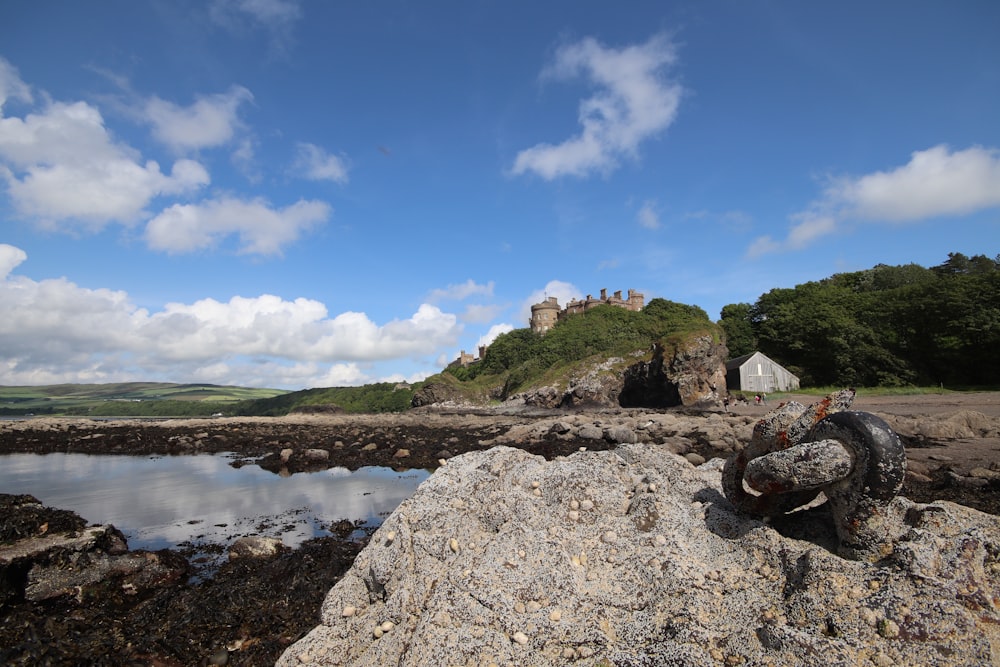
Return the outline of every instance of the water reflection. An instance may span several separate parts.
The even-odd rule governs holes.
[[[311,538],[329,534],[325,527],[341,519],[377,524],[411,494],[429,474],[422,470],[397,472],[387,468],[367,467],[354,472],[341,468],[282,477],[248,464],[236,469],[229,465],[232,456],[224,454],[167,457],[101,456],[81,454],[16,454],[0,456],[0,493],[29,493],[48,506],[75,511],[90,523],[112,523],[127,536],[130,549],[172,548],[185,542],[228,544],[238,537],[252,534],[279,537],[292,548]]]

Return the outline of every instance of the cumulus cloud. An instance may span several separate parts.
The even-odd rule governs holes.
[[[253,94],[242,86],[233,86],[228,92],[198,97],[191,106],[183,107],[154,96],[145,102],[143,111],[145,119],[152,127],[153,137],[178,153],[223,145],[232,140],[236,131],[242,125],[237,114],[242,103],[253,101]]]
[[[288,300],[272,295],[234,297],[227,301],[204,299],[191,303],[169,303],[155,313],[135,306],[126,292],[82,287],[64,278],[36,281],[10,272],[27,257],[15,246],[0,245],[0,272],[5,272],[0,284],[0,369],[9,384],[36,384],[64,382],[103,382],[155,377],[256,386],[329,386],[370,382],[362,367],[374,362],[431,355],[455,346],[463,328],[455,315],[428,304],[421,305],[411,317],[378,324],[362,312],[347,312],[331,317],[323,303],[303,298]]]
[[[284,247],[298,239],[304,232],[328,219],[332,211],[326,202],[301,200],[282,209],[273,208],[264,200],[259,198],[248,201],[226,197],[197,204],[175,204],[150,220],[146,228],[146,239],[151,248],[171,253],[187,253],[214,247],[224,238],[234,235],[238,238],[238,252],[244,254],[276,255],[281,253]]]
[[[675,119],[683,91],[681,86],[666,79],[662,70],[676,62],[675,48],[665,36],[659,34],[643,44],[628,46],[621,49],[607,48],[591,37],[559,48],[552,63],[543,70],[542,79],[568,80],[583,76],[597,91],[580,102],[578,119],[582,128],[579,134],[558,144],[541,143],[520,152],[516,157],[512,170],[516,175],[533,172],[547,180],[568,175],[582,177],[595,172],[607,172],[615,168],[622,157],[637,157],[640,144],[664,131]]]
[[[0,175],[6,182],[9,194],[17,213],[50,229],[80,228],[96,232],[111,223],[132,224],[146,215],[145,208],[155,197],[193,192],[209,183],[209,176],[203,165],[191,160],[177,160],[166,174],[154,160],[142,161],[137,151],[114,140],[105,125],[102,115],[95,107],[83,102],[70,103],[50,102],[39,113],[28,113],[23,117],[0,115]],[[24,99],[26,88],[14,71],[4,60],[0,65],[3,90],[13,91]]]
[[[323,149],[310,143],[301,142],[297,146],[297,154],[294,166],[305,178],[312,180],[327,180],[340,184],[345,184],[348,180],[348,165],[346,159],[326,153]]]
[[[27,254],[21,249],[11,245],[0,243],[0,280],[6,279],[13,269],[22,263],[27,259]]]
[[[32,97],[30,87],[21,80],[19,73],[16,68],[5,59],[0,56],[0,108],[3,107],[8,99],[16,99],[21,101],[31,103]]]
[[[953,151],[943,144],[925,150],[912,152],[909,163],[888,171],[880,171],[857,177],[840,177],[831,179],[820,198],[803,211],[790,216],[793,223],[786,240],[779,241],[767,236],[756,239],[746,253],[752,257],[772,252],[804,248],[819,238],[831,234],[849,222],[909,223],[944,216],[961,216],[1000,206],[1000,149],[975,146],[963,150]]]

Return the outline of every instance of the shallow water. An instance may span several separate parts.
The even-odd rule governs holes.
[[[0,456],[0,493],[31,494],[47,506],[75,511],[91,524],[111,523],[125,534],[131,549],[175,548],[181,545],[228,544],[242,535],[263,535],[281,538],[286,545],[294,548],[307,539],[329,535],[328,525],[342,519],[375,526],[412,494],[429,473],[421,470],[395,471],[389,468],[367,467],[355,471],[339,468],[282,477],[250,464],[234,469],[231,454],[176,456],[125,456],[74,454],[13,454]]]

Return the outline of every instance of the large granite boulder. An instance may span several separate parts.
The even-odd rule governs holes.
[[[285,652],[278,665],[569,665],[795,665],[1000,664],[1000,519],[948,502],[918,504],[897,497],[888,508],[899,521],[890,555],[876,564],[837,557],[833,524],[821,505],[764,523],[738,514],[722,494],[720,458],[697,467],[661,446],[625,443],[612,451],[587,451],[550,462],[517,449],[502,447],[452,458],[390,516],[323,603],[321,624]]]

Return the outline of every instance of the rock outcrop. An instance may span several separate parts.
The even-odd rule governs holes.
[[[661,409],[671,407],[705,407],[718,405],[726,390],[725,373],[726,347],[714,341],[710,332],[686,338],[668,349],[659,344],[653,346],[650,359],[636,362],[625,367],[624,371],[615,371],[626,361],[621,358],[611,358],[569,378],[566,388],[561,390],[553,386],[541,386],[509,397],[507,402],[545,408],[628,407]]]
[[[322,607],[322,623],[284,653],[278,665],[422,665],[509,664],[652,665],[673,664],[786,665],[1000,664],[1000,519],[946,501],[920,505],[900,497],[892,501],[892,512],[900,518],[899,535],[887,556],[875,564],[836,556],[836,537],[829,514],[820,506],[764,522],[737,514],[721,492],[721,459],[696,467],[661,445],[623,444],[613,451],[583,452],[548,462],[518,449],[500,447],[456,457],[436,472],[384,522],[347,574],[329,593]]]
[[[660,408],[679,406],[696,406],[702,404],[716,404],[726,392],[725,367],[727,352],[725,345],[715,342],[710,332],[691,338],[671,351],[665,350],[660,344],[654,347],[651,359],[647,362],[638,362],[625,371],[619,402],[624,407],[637,407]]]

